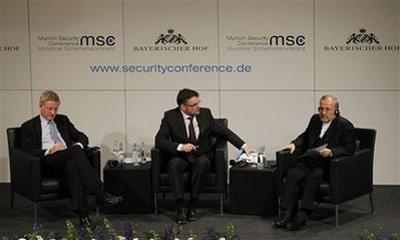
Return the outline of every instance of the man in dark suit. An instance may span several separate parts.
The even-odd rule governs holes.
[[[123,201],[121,197],[111,196],[102,189],[102,183],[93,168],[90,164],[83,150],[88,144],[88,137],[82,132],[76,129],[66,115],[56,114],[60,104],[60,99],[56,93],[52,91],[44,91],[39,100],[40,114],[22,124],[21,129],[21,142],[23,150],[40,158],[43,166],[45,168],[57,175],[65,177],[67,185],[69,186],[74,211],[78,214],[81,225],[86,227],[90,226],[90,220],[88,216],[88,209],[86,196],[91,193],[95,194],[97,203],[104,205],[111,205]]]
[[[288,169],[286,180],[286,188],[281,203],[281,207],[284,212],[273,224],[277,227],[287,227],[291,230],[297,230],[306,224],[306,217],[313,211],[314,207],[313,203],[319,188],[320,181],[329,173],[329,159],[353,154],[356,146],[354,132],[354,128],[351,122],[340,115],[338,101],[336,97],[329,95],[325,95],[321,97],[318,109],[319,114],[313,115],[306,130],[288,145],[282,148],[282,150],[288,150],[297,157],[298,162],[295,167]],[[303,154],[308,150],[316,148],[320,147],[318,155],[304,157]],[[297,207],[297,197],[301,192],[301,205]]]
[[[192,221],[196,221],[196,203],[199,197],[201,188],[203,184],[210,165],[211,144],[208,139],[210,135],[221,137],[226,139],[239,149],[243,149],[248,155],[252,150],[245,143],[242,139],[226,127],[217,125],[209,109],[205,108],[200,108],[200,102],[199,95],[196,91],[188,89],[181,89],[177,96],[177,101],[178,107],[165,112],[158,132],[155,139],[155,143],[157,147],[166,152],[171,156],[168,162],[168,169],[170,180],[177,206],[177,215],[176,220],[178,224],[183,224],[187,220]],[[184,197],[183,173],[190,170],[191,196],[187,213],[185,212]]]

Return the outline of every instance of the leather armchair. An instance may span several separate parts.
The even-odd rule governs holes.
[[[224,195],[227,187],[227,164],[228,158],[227,141],[224,139],[218,139],[213,137],[212,141],[214,144],[214,157],[211,161],[210,170],[207,177],[206,182],[202,189],[202,192],[209,193],[218,193],[220,198],[220,213],[223,214]],[[168,154],[155,147],[151,150],[152,164],[151,170],[152,174],[152,187],[154,195],[154,205],[155,213],[158,214],[157,193],[163,193],[172,192],[170,184],[169,177],[166,166],[169,158]],[[183,178],[184,186],[188,187],[189,181],[189,174],[185,173]],[[218,123],[227,126],[227,119],[215,119]]]
[[[40,158],[27,153],[21,150],[20,132],[20,128],[8,128],[7,133],[9,154],[11,181],[11,190],[10,205],[13,210],[14,206],[14,193],[18,193],[33,202],[34,206],[34,217],[36,222],[38,217],[37,206],[38,203],[48,201],[61,199],[69,197],[69,190],[63,179],[56,176],[53,176],[42,167]],[[100,149],[97,147],[91,147],[84,150],[88,157],[88,158],[95,170],[100,175]]]
[[[339,223],[339,204],[359,197],[365,195],[369,194],[371,213],[374,213],[373,188],[373,163],[375,144],[376,130],[370,129],[355,128],[355,134],[358,147],[354,155],[337,158],[330,160],[329,180],[321,182],[318,197],[319,202],[334,204],[335,206],[335,223],[337,227]],[[296,164],[296,159],[287,151],[279,151],[276,153],[277,165],[277,175],[278,179],[277,183],[278,193],[280,197],[283,192],[286,174],[287,170]]]

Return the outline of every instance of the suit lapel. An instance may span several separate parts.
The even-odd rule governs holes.
[[[42,133],[41,120],[39,115],[35,117],[33,125],[34,129],[34,133],[38,138],[37,140],[40,144],[41,149],[42,147]]]
[[[201,113],[200,111],[200,115],[199,113],[196,117],[199,128],[199,131],[198,142],[199,140],[203,134],[204,132],[205,126],[204,128],[205,122],[204,124],[205,119],[204,119],[202,114]]]
[[[57,114],[55,118],[54,119],[55,124],[56,122],[57,129],[59,132],[66,145],[69,146],[72,144],[70,140],[70,138],[67,132],[67,130],[64,126],[64,121],[63,123],[62,118],[58,117],[58,115]]]
[[[311,140],[314,142],[310,143],[310,146],[314,147],[316,142],[318,141],[320,132],[321,132],[322,124],[323,123],[319,120],[320,121],[316,121],[315,125],[310,129],[312,129],[311,132],[312,130],[311,137],[312,135]]]
[[[184,121],[183,116],[179,108],[177,108],[176,112],[176,116],[178,123],[180,133],[183,138],[188,139],[188,134],[186,130],[186,126]]]

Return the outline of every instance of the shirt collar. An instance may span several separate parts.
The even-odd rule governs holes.
[[[54,120],[48,120],[41,115],[40,116],[41,124],[43,125],[51,122],[52,121]]]
[[[195,116],[192,116],[188,115],[181,110],[180,111],[184,119],[185,120],[186,120],[191,117],[193,117],[193,120]]]
[[[325,126],[330,126],[330,125],[332,122],[332,120],[328,122],[322,122],[322,125]]]

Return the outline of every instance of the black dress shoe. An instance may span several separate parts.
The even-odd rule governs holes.
[[[106,196],[104,198],[100,199],[97,200],[97,203],[103,206],[109,206],[117,204],[123,201],[124,200],[122,196],[114,196],[110,194],[106,194]]]
[[[182,224],[186,224],[187,219],[186,215],[185,210],[184,208],[180,208],[179,210],[178,208],[176,219],[176,223],[180,225]]]
[[[89,217],[87,216],[85,217],[81,217],[79,218],[80,226],[80,227],[85,229],[93,227],[92,226],[91,221]]]
[[[301,228],[306,225],[306,219],[297,215],[289,222],[289,224],[287,226],[288,229],[292,231],[296,231],[300,229]]]
[[[197,220],[196,213],[196,208],[194,207],[189,207],[187,217],[188,221],[192,222]]]
[[[289,222],[290,219],[287,216],[283,215],[282,216],[275,220],[274,222],[274,226],[278,228],[282,228],[286,227]]]

